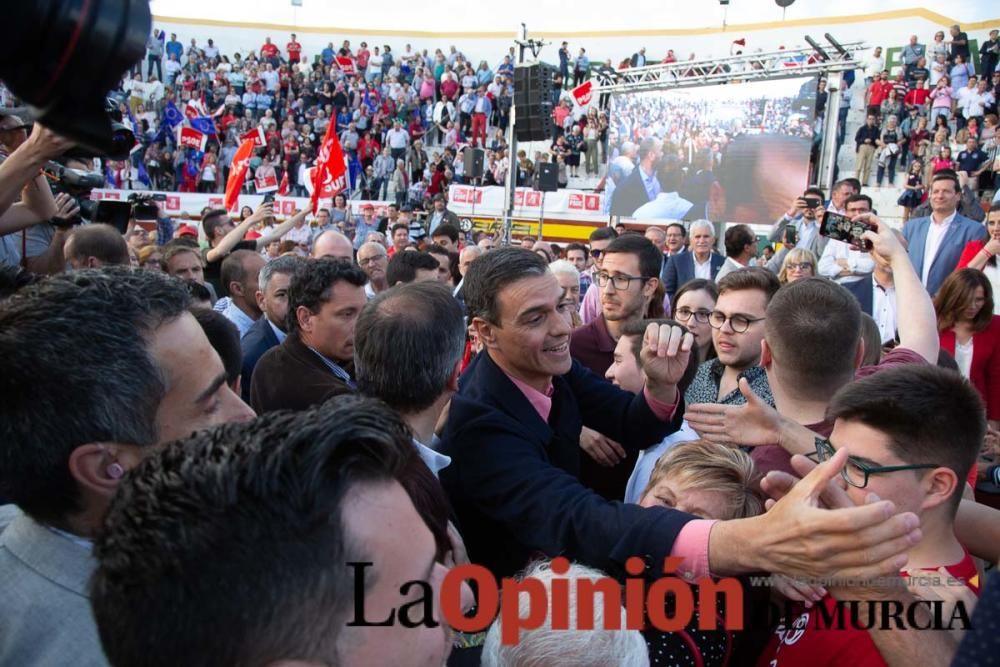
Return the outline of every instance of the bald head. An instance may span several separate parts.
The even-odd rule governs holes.
[[[469,265],[477,258],[483,255],[485,251],[481,248],[477,246],[468,246],[461,251],[459,259],[459,272],[464,278]]]
[[[353,247],[351,243],[345,235],[339,232],[333,230],[324,232],[318,236],[313,245],[312,254],[313,258],[333,257],[339,259],[353,260]]]
[[[129,265],[130,261],[128,246],[124,238],[116,228],[108,224],[98,223],[74,228],[64,246],[64,255],[69,265],[74,269],[98,268],[109,265]]]

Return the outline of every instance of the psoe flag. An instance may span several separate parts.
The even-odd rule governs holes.
[[[581,106],[586,106],[590,103],[592,96],[592,81],[588,80],[571,91],[574,99]]]

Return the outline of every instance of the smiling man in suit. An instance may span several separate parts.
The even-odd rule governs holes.
[[[243,338],[241,344],[243,355],[241,379],[243,399],[249,403],[252,375],[258,361],[267,351],[283,342],[287,335],[288,291],[292,277],[298,269],[305,265],[306,260],[296,256],[279,257],[268,263],[261,269],[258,282],[260,286],[255,295],[258,306],[264,315],[255,322]]]
[[[931,182],[929,196],[932,211],[930,216],[909,220],[902,231],[908,244],[909,256],[927,291],[933,296],[947,277],[956,267],[965,245],[970,241],[983,239],[987,234],[983,225],[959,214],[956,210],[962,194],[957,175],[952,170],[942,170],[934,175]]]
[[[725,261],[724,257],[714,251],[716,237],[713,225],[707,220],[698,220],[691,223],[690,230],[690,251],[672,256],[668,260],[662,272],[667,297],[671,300],[680,286],[696,277],[714,281]]]

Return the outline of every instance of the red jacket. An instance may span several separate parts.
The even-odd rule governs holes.
[[[988,420],[1000,420],[1000,317],[994,316],[986,329],[973,335],[973,355],[970,373],[970,380],[982,397],[986,406]],[[956,341],[954,331],[940,331],[940,347],[954,357]]]
[[[893,87],[891,82],[878,80],[872,83],[870,90],[869,106],[875,106],[880,105],[888,96]]]
[[[968,242],[963,250],[956,268],[956,270],[962,269],[967,267],[971,261],[986,245],[986,241],[978,240],[974,240]]]

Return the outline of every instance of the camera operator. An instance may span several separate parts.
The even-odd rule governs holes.
[[[45,177],[39,172],[48,160],[65,152],[71,145],[70,141],[36,123],[30,137],[26,131],[28,126],[16,116],[0,117],[0,144],[7,155],[0,167],[0,264],[20,265],[27,245],[27,233],[15,234],[56,217],[72,217],[75,213],[75,203],[64,198],[58,200],[52,194]],[[65,238],[64,234],[53,234],[48,247],[28,268],[46,273],[52,266],[61,267],[61,249]]]
[[[825,211],[823,190],[811,186],[805,190],[802,196],[796,198],[786,213],[773,225],[769,238],[770,243],[781,242],[784,246],[766,266],[771,272],[778,273],[785,256],[794,247],[808,249],[818,257],[822,255],[828,241],[827,237],[822,236],[819,231]]]

